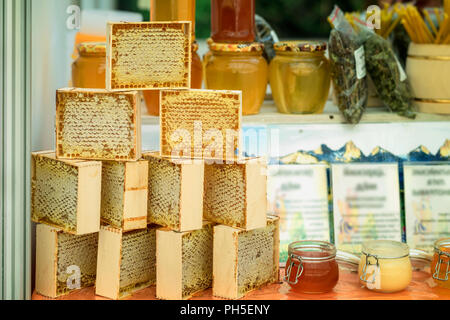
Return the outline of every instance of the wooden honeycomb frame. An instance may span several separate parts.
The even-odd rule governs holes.
[[[107,226],[102,226],[99,235],[99,239],[96,287],[96,295],[115,300],[126,298],[135,292],[155,284],[156,278],[156,243],[156,226],[149,226],[144,230],[137,230],[125,233],[121,230]],[[140,272],[139,279],[130,279],[129,273],[133,273]],[[141,245],[149,246],[149,248],[145,249]]]
[[[211,287],[212,282],[213,244],[213,229],[215,224],[210,222],[204,222],[203,229],[189,232],[179,233],[166,229],[161,229],[157,230],[157,274],[156,295],[158,299],[169,300],[185,300],[190,298],[195,294]]]
[[[226,161],[232,163],[241,158],[242,146],[242,134],[241,130],[242,114],[242,93],[238,91],[208,90],[188,90],[184,91],[162,90],[160,94],[160,126],[161,130],[160,141],[161,155],[165,157],[196,159],[202,159]],[[216,132],[221,134],[222,141],[217,140],[210,130],[217,130]],[[199,127],[195,125],[201,124],[201,133]],[[216,151],[221,152],[216,155]]]
[[[203,209],[204,219],[220,224],[236,228],[247,230],[262,228],[266,226],[267,212],[267,177],[266,173],[267,167],[266,162],[261,158],[247,158],[238,163],[226,165],[222,165],[214,164],[205,166],[204,203]]]
[[[57,160],[54,151],[46,151],[42,152],[32,153],[32,157],[31,166],[32,170],[31,177],[32,182],[31,205],[31,217],[33,222],[46,224],[60,229],[68,233],[76,235],[81,235],[98,232],[100,227],[101,186],[102,166],[101,162],[97,161],[67,160]],[[39,161],[49,167],[42,172],[43,176],[41,178],[41,169],[37,163]],[[48,180],[50,176],[54,180]]]
[[[106,88],[112,91],[143,90],[182,89],[190,89],[191,77],[191,22],[141,22],[137,23],[121,22],[109,22],[107,26],[107,47]]]
[[[116,228],[120,228],[125,232],[134,230],[147,228],[147,209],[148,187],[148,161],[142,160],[134,162],[119,162],[107,161],[103,162],[102,175],[102,191],[101,220],[104,224],[112,226]]]
[[[148,152],[143,154],[143,158],[149,162],[148,183],[148,222],[162,226],[178,232],[183,232],[201,229],[203,225],[203,196],[204,174],[204,162],[200,160],[187,163],[182,161],[174,162],[167,158],[161,157],[158,152]]]
[[[215,226],[214,231],[213,296],[228,299],[239,299],[243,297],[248,293],[265,285],[280,281],[279,270],[279,217],[269,217],[267,227],[250,231],[245,231],[225,226]],[[247,251],[249,246],[242,243],[250,241],[253,247],[251,252],[239,252],[244,246]],[[272,264],[265,270],[262,269],[264,265],[272,257]],[[269,242],[273,245],[272,250],[263,247]]]
[[[65,88],[57,91],[56,130],[57,159],[70,159],[126,161],[135,161],[141,158],[141,114],[140,99],[137,92],[124,92],[116,93],[101,89],[89,89]]]
[[[79,236],[67,234],[60,230],[47,225],[39,224],[36,228],[36,276],[35,283],[37,292],[47,297],[56,298],[70,293],[79,289],[94,286],[96,275],[97,252],[98,244],[98,233]]]

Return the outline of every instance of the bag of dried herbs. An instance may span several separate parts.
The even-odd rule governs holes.
[[[367,105],[368,93],[368,88],[366,74],[364,48],[356,33],[346,19],[339,7],[335,6],[333,11],[328,20],[333,24],[334,28],[331,32],[329,43],[329,52],[331,67],[331,73],[333,82],[333,86],[339,109],[345,118],[349,123],[356,124],[360,121]]]
[[[356,19],[355,25],[359,32],[360,38],[364,42],[366,66],[368,72],[377,90],[379,97],[390,110],[402,116],[414,119],[416,115],[413,108],[411,89],[407,76],[402,66],[396,56],[388,40],[383,38],[368,28],[364,22]]]

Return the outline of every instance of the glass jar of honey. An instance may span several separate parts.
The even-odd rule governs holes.
[[[263,45],[258,43],[248,44],[234,44],[212,43],[210,47],[213,54],[208,59],[205,69],[205,83],[207,89],[222,90],[241,90],[243,103],[242,111],[243,115],[251,115],[258,114],[264,101],[267,88],[268,66],[266,61],[263,56]]]
[[[255,0],[211,0],[211,36],[214,42],[229,43],[250,43],[255,41]]]
[[[326,293],[332,291],[338,282],[339,278],[339,268],[336,259],[336,250],[335,246],[329,243],[320,241],[299,241],[289,245],[288,254],[288,259],[286,263],[286,272],[284,280],[291,286],[292,290],[302,293],[315,294]]]
[[[196,0],[151,0],[150,17],[150,21],[191,21],[192,25],[192,41],[196,40],[195,39],[195,28],[196,6]]]
[[[199,46],[197,42],[194,42],[192,46],[192,54],[191,77],[191,89],[201,89],[203,81],[203,65],[200,57],[198,53]],[[143,93],[147,108],[148,114],[154,116],[159,116],[160,108],[160,90],[147,90],[142,92]]]
[[[203,59],[203,78],[206,79],[206,65],[208,64],[209,60],[212,56],[213,54],[211,50],[211,45],[214,43],[211,38],[208,38],[206,41],[208,47],[208,51],[204,54]]]
[[[323,112],[329,93],[331,80],[329,60],[324,56],[327,46],[325,42],[315,42],[289,41],[287,42],[279,42],[274,45],[276,55],[270,65],[270,82],[274,101],[277,106],[279,112],[291,114],[319,114]]]
[[[93,43],[87,42],[85,43],[81,43],[78,47],[78,51],[79,55],[72,65],[72,83],[73,87],[81,88],[104,89],[106,86],[105,72],[106,68],[106,43]]]
[[[450,289],[450,238],[437,240],[434,246],[434,255],[433,260],[431,266],[431,270],[434,281],[437,285],[443,288]]]
[[[361,259],[359,267],[359,277],[362,285],[372,291],[386,293],[390,293],[402,291],[408,287],[412,279],[412,265],[410,259],[410,251],[408,245],[395,241],[379,240],[365,242],[362,246],[362,250]]]

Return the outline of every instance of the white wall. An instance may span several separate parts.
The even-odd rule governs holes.
[[[71,76],[71,54],[73,49],[74,39],[76,31],[67,29],[66,24],[68,17],[66,10],[68,6],[77,2],[69,0],[41,0],[37,1],[32,1],[32,151],[55,149],[55,144],[54,132],[55,114],[55,93],[58,88],[66,87]]]

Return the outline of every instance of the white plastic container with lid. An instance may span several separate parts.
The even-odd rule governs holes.
[[[408,245],[396,241],[378,240],[365,242],[362,247],[361,259],[359,267],[359,275],[361,284],[370,290],[378,292],[389,293],[401,291],[408,287],[412,279],[412,266],[410,258],[410,251]]]

